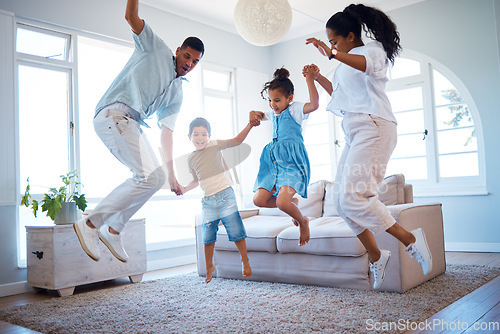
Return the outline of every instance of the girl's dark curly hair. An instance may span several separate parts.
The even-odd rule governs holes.
[[[289,78],[290,74],[288,70],[283,67],[282,68],[276,69],[273,76],[273,80],[266,82],[262,91],[261,90],[261,95],[265,100],[269,99],[263,94],[271,90],[280,89],[284,96],[288,97],[292,94],[294,94],[294,88],[293,84]]]
[[[326,22],[326,28],[330,29],[340,36],[347,37],[350,32],[354,33],[356,37],[361,39],[361,29],[368,33],[368,36],[374,38],[382,44],[389,60],[393,63],[395,58],[401,50],[400,39],[395,23],[383,12],[375,8],[359,4],[351,4],[342,11],[335,14]]]

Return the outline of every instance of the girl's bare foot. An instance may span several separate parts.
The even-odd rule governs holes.
[[[242,261],[242,268],[243,266],[242,273],[243,277],[250,277],[252,275],[252,271],[248,260],[246,261]]]
[[[215,267],[212,263],[212,265],[207,267],[207,270],[205,282],[208,284],[212,279],[213,277],[213,273],[215,269]]]
[[[295,204],[298,208],[299,199],[294,197],[294,198],[291,199],[291,202]],[[299,222],[293,218],[292,217],[292,221],[295,226],[299,226]]]
[[[309,218],[305,217],[305,220],[303,224],[299,224],[300,232],[299,246],[302,246],[308,243],[310,239],[309,222]]]

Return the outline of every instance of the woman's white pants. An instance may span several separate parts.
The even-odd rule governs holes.
[[[339,215],[343,218],[354,233],[358,235],[367,229],[375,233],[387,230],[396,222],[384,204],[380,202],[377,191],[384,178],[387,164],[396,145],[397,137],[396,124],[392,122],[370,114],[345,112],[342,122],[342,127],[344,131],[346,143],[338,165],[334,186],[334,201]]]

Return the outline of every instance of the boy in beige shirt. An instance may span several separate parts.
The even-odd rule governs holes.
[[[200,185],[204,193],[202,201],[202,239],[204,246],[207,273],[205,282],[209,283],[212,279],[215,268],[213,264],[213,257],[219,222],[221,221],[225,227],[230,241],[234,242],[241,256],[243,277],[249,277],[252,273],[248,258],[245,240],[247,235],[238,209],[234,192],[232,186],[231,178],[221,152],[224,149],[240,145],[247,136],[253,125],[249,123],[235,138],[227,140],[218,140],[210,141],[211,129],[209,122],[205,118],[198,117],[191,122],[189,130],[189,137],[196,149],[188,158],[188,165],[194,180],[186,186],[181,188],[182,194]]]

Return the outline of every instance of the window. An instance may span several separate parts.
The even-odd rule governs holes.
[[[311,169],[311,175],[310,184],[319,180],[332,180],[335,170],[336,165],[331,162],[336,161],[336,157],[338,153],[334,144],[336,131],[335,126],[335,116],[331,113],[326,111],[326,106],[329,101],[329,96],[324,90],[320,88],[320,108],[310,114],[308,119],[304,122],[303,131],[304,142],[309,158]]]
[[[31,26],[22,24],[18,24],[17,29],[16,50],[18,53],[22,53],[26,55],[31,55],[47,59],[68,60],[69,56],[70,36],[66,34]]]
[[[403,57],[398,58],[388,74],[390,79],[387,86],[387,91],[393,111],[398,122],[398,143],[389,162],[386,174],[403,173],[408,181],[413,184],[415,196],[460,195],[467,194],[486,194],[483,166],[481,127],[477,110],[472,99],[460,81],[445,67],[434,61],[410,52]],[[311,182],[321,179],[333,179],[342,149],[345,144],[340,118],[324,112],[330,97],[324,90],[320,89],[320,109],[312,114],[304,130],[304,137],[310,160],[312,172]],[[329,160],[332,169],[325,168]]]
[[[342,118],[336,116],[332,113],[325,110],[331,98],[323,88],[318,87],[319,97],[319,108],[310,114],[304,125],[303,131],[304,141],[309,157],[311,168],[311,175],[310,184],[319,180],[334,180],[339,159],[345,143],[344,134],[341,125]],[[330,79],[332,77],[334,70],[325,76]]]
[[[407,180],[414,184],[415,196],[424,196],[471,194],[486,194],[481,151],[480,122],[474,102],[461,82],[445,67],[434,61],[419,55],[410,53],[403,58],[397,58],[389,74],[390,79],[387,88],[389,98],[398,123],[398,143],[388,165],[387,174],[404,173]]]
[[[439,72],[435,70],[433,72],[434,84],[434,95],[436,111],[436,127],[438,146],[438,153],[439,175],[444,178],[468,176],[479,176],[478,153],[478,146],[475,125],[469,107],[455,86]]]
[[[134,47],[78,36],[78,53],[78,84],[79,120],[78,125],[80,141],[80,173],[81,181],[84,186],[83,190],[89,202],[89,209],[93,208],[98,202],[126,179],[130,177],[130,171],[113,156],[95,133],[93,123],[96,105],[120,71],[124,66],[133,52]],[[99,163],[96,163],[95,157],[99,157]],[[106,171],[113,171],[112,174]]]
[[[47,192],[50,187],[57,186],[60,182],[59,175],[68,173],[67,171],[75,168],[73,127],[74,123],[73,82],[74,65],[70,60],[69,46],[71,39],[70,35],[29,26],[19,23],[16,28],[16,67],[18,87],[17,92],[18,98],[19,140],[21,150],[19,154],[20,162],[20,188],[23,193],[29,177],[33,199],[40,201],[43,193]],[[30,208],[19,207],[20,236],[25,236],[25,226],[52,223],[50,219],[39,213],[39,219],[35,219]],[[21,264],[25,263],[26,255],[26,242],[25,237],[20,237],[20,251],[19,256]]]
[[[211,125],[214,138],[228,139],[234,137],[235,131],[234,107],[235,103],[234,71],[225,68],[207,64],[203,64],[203,69],[202,73],[203,81],[203,100],[204,106],[202,115],[207,118]]]

